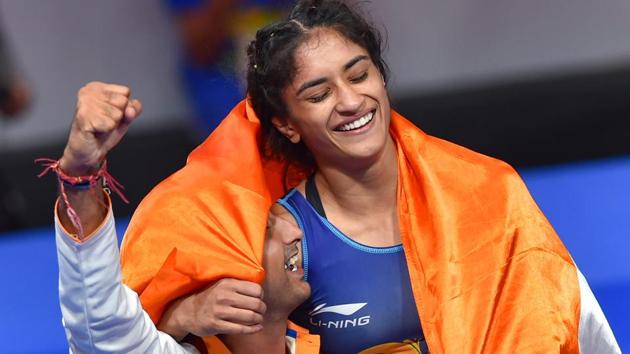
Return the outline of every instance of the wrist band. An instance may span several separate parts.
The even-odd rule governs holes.
[[[72,184],[64,180],[60,179],[60,183],[62,183],[64,187],[65,188],[77,190],[88,190],[94,187],[97,184],[93,185],[90,181],[79,182],[81,183]],[[100,178],[99,181],[101,180]]]
[[[40,178],[51,171],[55,172],[59,181],[60,190],[60,194],[63,199],[66,206],[67,215],[76,229],[80,238],[83,238],[83,229],[78,215],[75,210],[71,205],[67,196],[66,189],[88,190],[92,189],[99,183],[107,190],[112,189],[125,203],[129,204],[128,200],[122,192],[123,186],[111,176],[107,170],[107,162],[104,160],[97,172],[93,175],[81,176],[70,176],[63,172],[59,165],[59,160],[55,160],[46,158],[38,158],[34,162],[44,167],[44,169],[41,173],[37,175]]]

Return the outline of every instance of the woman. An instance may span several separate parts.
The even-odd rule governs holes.
[[[233,273],[228,266],[206,256],[218,238],[229,237],[254,242],[263,234],[264,216],[271,202],[280,195],[284,185],[311,174],[281,201],[304,231],[304,272],[314,293],[293,315],[293,320],[321,335],[322,351],[334,353],[412,350],[435,353],[590,352],[599,348],[611,353],[618,349],[599,307],[560,240],[536,206],[516,172],[505,164],[427,135],[391,110],[386,89],[387,70],[382,58],[379,37],[366,21],[342,2],[333,0],[299,1],[286,21],[260,29],[249,49],[248,91],[251,107],[244,102],[235,108],[213,135],[190,156],[187,166],[155,189],[139,207],[126,236],[122,253],[124,281],[141,294],[142,303],[156,323],[162,317],[161,328],[170,333],[206,335],[224,332],[221,324],[237,325],[240,332],[255,331],[255,302],[248,298],[247,305],[221,303],[213,293],[224,291],[218,283],[205,291],[207,302],[188,295],[219,279],[231,277],[261,283],[261,273]],[[221,277],[206,277],[198,270],[226,267]],[[192,301],[205,308],[208,318],[190,320],[198,311]],[[255,150],[259,118],[263,156]]]

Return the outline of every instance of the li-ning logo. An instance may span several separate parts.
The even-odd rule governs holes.
[[[365,326],[370,323],[370,315],[360,317],[356,317],[348,319],[332,320],[328,321],[322,320],[315,320],[314,316],[326,313],[333,313],[345,316],[351,316],[368,304],[366,303],[358,303],[328,306],[324,303],[315,307],[309,314],[309,320],[311,325],[319,327],[334,328],[347,328]]]

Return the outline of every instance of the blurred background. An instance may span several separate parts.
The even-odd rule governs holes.
[[[630,347],[630,132],[630,2],[623,0],[581,0],[531,1],[503,0],[389,1],[362,2],[368,14],[387,36],[387,58],[393,75],[389,85],[394,107],[427,132],[509,162],[520,171],[533,195],[587,277],[606,314],[622,348]],[[121,232],[137,204],[154,185],[183,165],[187,155],[216,125],[233,104],[243,96],[244,45],[258,26],[280,17],[290,1],[200,0],[150,0],[89,2],[78,0],[0,0],[0,268],[4,284],[0,293],[0,353],[67,353],[57,298],[57,267],[51,223],[56,184],[52,175],[37,179],[40,169],[32,163],[36,157],[60,158],[76,104],[76,91],[87,82],[97,80],[128,85],[133,95],[142,100],[146,111],[121,144],[109,155],[111,173],[124,185],[131,204],[113,201]]]

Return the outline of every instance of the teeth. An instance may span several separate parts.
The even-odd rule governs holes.
[[[299,259],[298,255],[296,255],[292,257],[285,263],[284,268],[286,270],[288,270],[292,272],[296,272],[298,269],[297,265],[295,264],[297,263]]]
[[[373,112],[370,112],[364,116],[350,123],[345,124],[338,129],[338,130],[343,131],[348,131],[352,130],[357,129],[364,126],[370,122],[372,120],[373,116]]]

